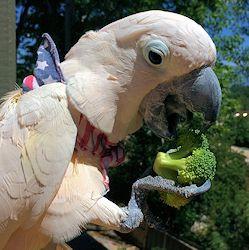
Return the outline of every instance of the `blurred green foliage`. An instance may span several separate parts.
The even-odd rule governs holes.
[[[217,158],[217,174],[210,191],[195,199],[179,211],[172,209],[160,203],[154,193],[151,200],[153,211],[158,214],[168,227],[170,232],[183,239],[198,245],[200,249],[248,249],[249,243],[249,203],[248,182],[249,178],[248,169],[243,157],[230,151],[231,145],[236,144],[249,147],[249,117],[235,117],[236,112],[249,111],[249,89],[248,84],[249,60],[249,50],[244,41],[249,34],[248,16],[249,2],[242,0],[192,0],[188,1],[178,0],[124,0],[120,1],[106,0],[99,1],[95,0],[49,0],[45,1],[17,0],[17,37],[18,55],[17,76],[20,83],[24,76],[31,73],[40,39],[42,33],[47,32],[53,37],[62,56],[67,52],[67,48],[73,45],[86,30],[98,29],[115,20],[136,12],[152,9],[160,9],[172,11],[188,16],[204,26],[216,44],[218,57],[215,70],[221,84],[223,95],[222,107],[218,121],[208,132],[211,147]],[[125,142],[127,151],[127,163],[111,171],[111,190],[109,197],[118,202],[126,204],[129,199],[131,185],[136,179],[142,176],[145,170],[150,174],[154,159],[159,150],[166,151],[171,145],[170,141],[164,141],[154,136],[147,128],[143,127]],[[71,4],[70,31],[64,29],[66,7]]]

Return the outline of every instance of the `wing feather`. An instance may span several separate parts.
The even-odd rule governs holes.
[[[26,226],[30,226],[43,215],[56,194],[58,190],[70,161],[73,153],[77,129],[70,114],[64,85],[60,83],[53,83],[34,90],[22,96],[20,90],[10,94],[2,105],[0,112],[0,190],[2,190],[0,197],[0,204],[6,204],[0,207],[0,228],[5,228],[6,220],[13,218],[17,218],[21,221],[24,221],[17,216],[21,216],[24,211],[30,211],[30,216],[25,221]]]

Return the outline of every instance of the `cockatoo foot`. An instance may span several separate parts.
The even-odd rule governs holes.
[[[198,195],[205,192],[209,190],[211,186],[211,182],[208,180],[201,186],[199,187],[193,184],[188,186],[182,187],[177,185],[174,181],[163,178],[159,176],[154,177],[148,176],[138,180],[133,184],[132,189],[131,198],[127,207],[122,208],[128,215],[126,219],[121,222],[119,231],[123,233],[127,233],[138,227],[145,217],[145,218],[150,225],[155,228],[162,228],[162,226],[157,222],[150,219],[153,217],[147,205],[146,198],[149,191],[157,190],[158,191],[166,191],[190,198],[190,197]]]
[[[143,215],[142,210],[136,207],[131,208],[125,207],[121,209],[124,211],[128,214],[127,218],[123,221],[121,223],[119,231],[123,233],[128,233],[138,227],[140,227],[139,226],[143,220]]]

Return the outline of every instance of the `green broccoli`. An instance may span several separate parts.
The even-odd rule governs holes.
[[[154,171],[159,175],[165,178],[173,180],[178,183],[182,185],[197,184],[201,184],[208,179],[212,180],[214,177],[216,166],[216,160],[214,155],[209,149],[209,145],[206,137],[198,131],[191,131],[184,131],[180,135],[177,141],[177,148],[167,153],[159,152],[154,163]],[[184,197],[178,195],[167,193],[161,193],[161,196],[166,203],[171,206],[175,207],[179,207],[185,205],[189,200]]]
[[[170,179],[176,180],[180,184],[186,185],[194,183],[196,184],[200,184],[209,179],[213,180],[214,176],[216,167],[216,160],[214,154],[209,150],[209,146],[206,137],[202,134],[200,135],[196,134],[197,138],[201,138],[201,144],[199,139],[194,144],[190,141],[188,141],[191,137],[186,137],[183,146],[179,146],[174,152],[169,153],[165,153],[159,152],[156,158],[154,165],[154,170],[157,174]],[[190,144],[191,150],[188,150],[187,145]],[[184,139],[180,137],[181,140]]]

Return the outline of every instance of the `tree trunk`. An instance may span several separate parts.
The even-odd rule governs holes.
[[[15,0],[1,0],[0,3],[0,97],[9,90],[14,89],[16,78],[16,43],[15,38],[16,40],[15,29],[16,26],[15,21]]]

